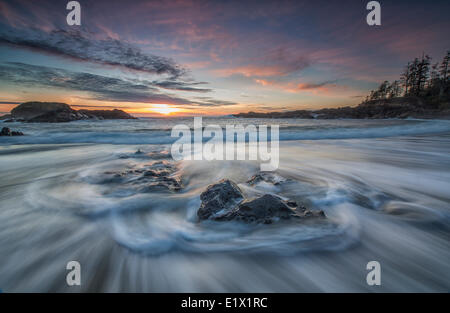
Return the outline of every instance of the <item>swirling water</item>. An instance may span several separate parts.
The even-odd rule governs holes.
[[[28,136],[0,138],[0,288],[4,291],[141,291],[222,292],[385,291],[450,291],[450,121],[396,120],[363,121],[359,120],[264,120],[225,118],[204,118],[204,124],[280,124],[280,167],[275,173],[286,180],[280,185],[262,183],[252,187],[245,182],[259,171],[259,163],[247,161],[172,161],[165,153],[175,139],[170,137],[171,126],[182,123],[192,127],[192,118],[168,119],[144,119],[133,121],[76,122],[64,124],[30,124],[12,123],[7,126],[22,131]],[[224,178],[234,179],[248,197],[266,193],[273,193],[299,202],[312,209],[323,209],[328,217],[325,223],[246,225],[241,223],[197,222],[195,213],[200,204],[199,194],[210,184]],[[132,175],[162,163],[182,182],[182,189],[176,192],[164,189],[142,191],[138,176]],[[66,265],[71,259],[81,263],[82,284],[79,288],[65,285]],[[366,264],[373,260],[381,262],[382,286],[373,287],[366,284]],[[116,182],[109,173],[132,173]],[[145,154],[135,155],[138,148]]]

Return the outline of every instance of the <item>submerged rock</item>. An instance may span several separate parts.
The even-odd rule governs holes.
[[[278,185],[282,182],[284,182],[287,180],[282,177],[272,173],[262,172],[251,177],[247,182],[250,185],[255,185],[263,181],[274,185]]]
[[[0,133],[0,136],[11,136],[11,132],[9,128],[5,127],[3,127]]]
[[[236,206],[238,204],[244,199],[244,197],[239,187],[233,182],[227,179],[223,179],[217,183],[209,186],[207,188],[200,196],[202,202],[200,207],[196,213],[200,220],[210,219],[220,219],[230,214]]]
[[[182,189],[182,185],[181,180],[179,177],[159,177],[151,181],[143,187],[140,191],[143,192],[153,192],[161,190],[179,191]]]
[[[268,224],[281,219],[286,220],[294,218],[302,220],[308,218],[325,218],[324,211],[311,211],[293,201],[286,201],[274,195],[267,194],[257,198],[249,200],[245,200],[238,186],[233,182],[229,180],[222,180],[215,184],[208,186],[207,190],[201,194],[200,198],[202,202],[197,214],[200,220],[209,219],[219,221],[230,221],[234,220],[249,223],[263,223]]]
[[[172,164],[166,161],[158,161],[140,168],[129,169],[124,171],[107,171],[98,177],[92,178],[91,181],[97,184],[110,184],[112,185],[108,193],[113,189],[125,189],[143,193],[171,191],[172,192],[180,191],[183,187],[181,177],[176,172],[177,168]]]
[[[3,127],[0,132],[0,136],[23,136],[24,134],[22,132],[18,131],[11,131],[10,128],[6,127]]]
[[[267,194],[263,196],[252,200],[248,200],[241,203],[236,211],[232,217],[234,219],[242,220],[246,222],[259,222],[270,223],[274,218],[283,219],[289,219],[292,217],[299,217],[296,212],[295,208],[288,206],[287,202],[282,200],[282,199],[273,195]]]

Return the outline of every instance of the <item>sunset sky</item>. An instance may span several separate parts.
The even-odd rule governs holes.
[[[276,111],[344,106],[358,104],[369,90],[375,88],[381,81],[398,79],[400,73],[407,62],[425,52],[433,56],[433,62],[440,61],[450,45],[450,1],[381,1],[382,25],[369,27],[366,22],[366,1],[300,1],[117,1],[109,0],[81,1],[81,26],[68,26],[66,22],[66,0],[50,1],[0,1],[0,112],[5,113],[19,103],[32,100],[66,102],[74,108],[119,108],[137,116],[179,114],[187,115],[208,114],[217,115],[251,111]]]

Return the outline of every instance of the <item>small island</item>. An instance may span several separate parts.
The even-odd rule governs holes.
[[[10,114],[5,115],[0,118],[6,122],[12,122],[16,121],[20,122],[37,123],[55,123],[68,122],[80,120],[98,120],[121,119],[137,119],[137,118],[121,110],[116,109],[110,110],[84,110],[86,109],[78,110],[72,109],[68,104],[53,102],[26,102],[17,106],[11,110]]]

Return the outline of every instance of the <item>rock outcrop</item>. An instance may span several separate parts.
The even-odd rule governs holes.
[[[10,120],[12,118],[11,114],[7,114],[0,116],[0,120]]]
[[[111,110],[75,110],[65,103],[43,102],[27,102],[19,105],[12,110],[10,116],[11,121],[16,121],[35,122],[40,123],[44,122],[53,123],[68,122],[80,120],[95,119],[137,119],[126,112],[117,109]]]
[[[225,179],[215,184],[209,186],[200,196],[202,202],[200,207],[197,212],[198,220],[233,221],[240,221],[248,223],[262,223],[269,224],[281,220],[297,219],[301,220],[309,218],[325,218],[324,211],[313,211],[297,204],[296,202],[284,200],[272,194],[266,194],[260,197],[253,199],[245,199],[239,187],[232,181]]]
[[[155,159],[148,157],[150,163],[146,165],[119,171],[115,170],[111,171],[107,171],[96,176],[90,176],[86,178],[90,183],[104,185],[108,185],[107,192],[109,194],[129,195],[139,193],[168,192],[177,192],[183,189],[183,185],[181,177],[177,172],[177,168],[175,164],[169,160]],[[139,158],[147,158],[148,155],[156,154],[157,152],[144,153],[141,149],[130,155]],[[164,150],[159,152],[165,154]]]
[[[11,131],[10,128],[6,127],[3,127],[0,132],[0,136],[23,136],[24,134],[22,132],[18,131]]]
[[[265,172],[261,172],[251,177],[247,182],[250,185],[255,185],[261,182],[265,182],[270,183],[274,185],[278,185],[283,182],[287,180],[284,178],[272,173]]]
[[[233,182],[231,180],[223,179],[217,183],[209,186],[207,188],[200,196],[202,202],[197,214],[200,220],[209,219],[215,219],[217,220],[229,215],[244,198],[244,197],[239,187]]]
[[[51,112],[56,111],[60,111],[69,112],[73,111],[70,106],[64,103],[48,102],[28,102],[20,104],[11,110],[11,114],[12,118],[17,119],[29,120],[38,116]]]
[[[296,202],[283,200],[275,195],[267,194],[252,200],[247,200],[241,203],[236,211],[229,217],[230,219],[239,220],[246,222],[253,222],[269,224],[280,219],[302,218],[313,217],[325,217],[323,211],[311,211],[302,206],[298,206]]]
[[[32,123],[58,123],[69,122],[78,120],[89,119],[89,117],[74,110],[70,109],[69,111],[64,110],[60,110],[48,112],[37,116],[27,120],[27,122]]]
[[[136,119],[136,118],[125,112],[121,110],[115,109],[111,110],[78,110],[78,113],[84,114],[90,118],[109,119]]]

